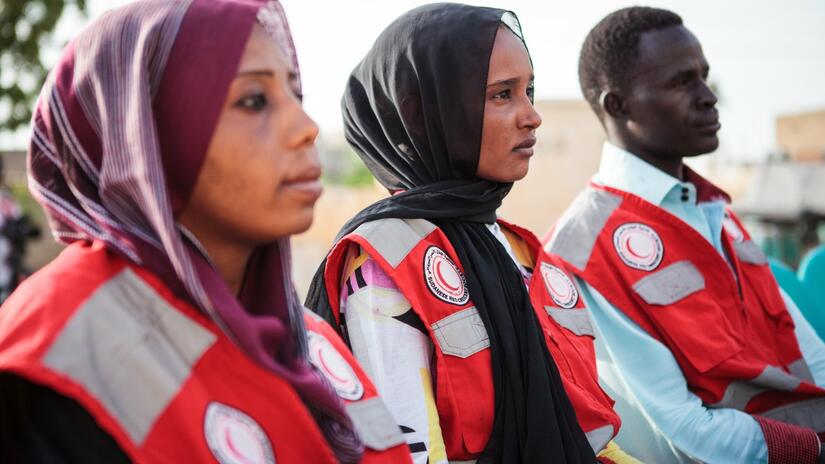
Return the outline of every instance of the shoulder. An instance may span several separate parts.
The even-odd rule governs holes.
[[[21,284],[4,303],[3,308],[15,308],[15,311],[33,311],[39,308],[46,308],[57,315],[61,308],[68,310],[74,309],[105,283],[125,269],[127,265],[124,260],[102,248],[96,248],[92,245],[76,243],[68,246],[58,257],[25,280]]]
[[[436,225],[424,219],[409,219],[385,218],[362,224],[345,238],[349,241],[355,241],[364,246],[369,254],[374,257],[380,257],[393,267],[397,266],[419,243],[437,229]]]
[[[544,245],[544,249],[547,253],[559,256],[573,266],[579,269],[584,269],[597,240],[608,220],[623,202],[622,197],[614,193],[594,188],[587,188],[581,192],[571,204],[562,216]]]

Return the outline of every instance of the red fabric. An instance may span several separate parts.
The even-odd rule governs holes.
[[[318,426],[294,388],[282,378],[257,365],[227,338],[217,327],[192,305],[178,297],[158,278],[144,269],[135,266],[100,244],[89,246],[78,242],[69,246],[57,259],[26,281],[0,310],[0,372],[12,372],[73,399],[83,406],[134,462],[150,463],[183,462],[213,462],[215,458],[207,443],[204,419],[207,407],[216,402],[243,412],[255,421],[270,442],[276,461],[280,463],[331,463],[338,462]],[[143,442],[135,443],[112,411],[81,384],[43,363],[43,358],[71,318],[96,291],[127,268],[132,271],[167,303],[190,321],[213,334],[216,340],[193,364],[192,370],[168,404],[151,425]],[[362,463],[409,463],[409,452],[405,443],[383,452],[366,451]],[[344,347],[342,354],[352,366],[365,386],[365,399],[376,395],[375,389]],[[333,332],[317,325],[313,328],[326,336]],[[337,349],[342,349],[342,343],[337,338],[329,341]]]
[[[601,456],[597,456],[597,461],[602,464],[617,464],[616,462],[606,457]]]
[[[305,312],[304,322],[308,331],[318,333],[328,340],[353,369],[364,388],[364,395],[356,401],[366,400],[379,396],[376,388],[344,342],[331,326],[318,317],[311,313]],[[378,451],[366,447],[362,460],[362,464],[403,464],[412,462],[411,454],[407,442],[403,442],[386,450]],[[346,404],[355,402],[342,398]]]
[[[436,362],[435,397],[445,447],[449,460],[468,460],[478,458],[485,447],[492,429],[494,396],[489,348],[482,350],[466,358],[443,354],[432,330],[432,324],[450,315],[473,306],[472,300],[460,305],[448,303],[434,296],[428,287],[423,275],[423,265],[427,250],[431,247],[437,247],[447,254],[459,269],[463,269],[453,248],[440,230],[436,229],[416,245],[396,267],[389,264],[366,239],[353,233],[339,241],[328,257],[325,273],[326,286],[330,303],[336,318],[340,317],[339,294],[341,276],[348,247],[353,243],[361,246],[381,267],[399,288],[430,332],[430,337],[434,342]]]
[[[462,305],[449,304],[434,296],[427,287],[422,268],[426,251],[433,245],[443,250],[458,267],[463,269],[454,250],[440,229],[435,229],[409,252],[401,263],[393,267],[362,237],[351,233],[339,241],[328,257],[325,275],[328,297],[335,316],[340,321],[340,282],[348,247],[353,243],[362,247],[381,267],[399,288],[428,329],[435,348],[436,362],[435,386],[437,407],[448,458],[452,460],[467,460],[477,458],[486,445],[492,427],[494,396],[489,350],[485,349],[466,358],[443,354],[431,327],[433,323],[474,305],[471,299]],[[545,306],[555,306],[547,292],[538,264],[530,283],[530,296],[544,332],[548,347],[555,360],[582,429],[587,432],[609,425],[613,426],[613,434],[618,433],[621,421],[612,408],[613,401],[600,389],[597,381],[593,340],[588,336],[578,336],[557,324],[545,310]],[[530,232],[501,221],[502,226],[511,230],[526,241],[537,262],[551,261],[560,266],[564,265],[548,255],[538,256],[541,248],[538,239]],[[583,301],[577,301],[575,310],[584,310]]]
[[[756,415],[754,417],[762,429],[768,449],[769,464],[817,464],[820,452],[820,441],[816,433],[809,429],[769,419]]]
[[[588,311],[575,283],[574,276],[565,269],[565,265],[560,258],[545,253],[538,239],[532,232],[499,219],[500,225],[518,235],[528,246],[531,256],[535,256],[536,260],[529,288],[530,297],[538,319],[542,326],[548,348],[559,368],[566,391],[573,405],[578,420],[584,432],[587,433],[608,425],[613,426],[613,437],[617,434],[621,425],[621,419],[613,409],[613,400],[603,391],[598,382],[594,340],[591,335],[580,335],[556,322],[548,313],[546,308],[552,308],[564,311]],[[545,274],[547,265],[564,273],[576,292],[575,303],[569,308],[563,308],[552,298]]]
[[[571,265],[569,269],[584,279],[649,334],[668,347],[676,359],[688,383],[689,389],[700,397],[706,405],[721,402],[728,386],[734,382],[756,379],[769,365],[789,373],[788,366],[803,358],[794,333],[794,325],[767,264],[756,264],[743,261],[736,255],[736,243],[731,232],[723,234],[722,240],[727,255],[733,257],[730,265],[707,240],[688,225],[663,209],[627,192],[594,185],[590,187],[604,190],[621,198],[621,203],[606,222],[595,244],[585,269],[577,269]],[[667,306],[647,303],[633,288],[637,282],[676,263],[689,262],[700,272],[704,282],[704,289],[689,293]],[[651,270],[636,269],[622,261],[613,235],[620,227],[632,223],[641,224],[655,231],[661,242],[661,262]],[[793,402],[825,396],[825,390],[803,380],[793,391],[769,389],[752,397],[744,409],[750,413],[759,413]],[[736,240],[740,243],[751,239],[730,211],[731,219],[741,230]]]

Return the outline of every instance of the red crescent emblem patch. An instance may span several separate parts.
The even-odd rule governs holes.
[[[619,256],[626,265],[639,270],[650,271],[658,267],[663,256],[663,244],[657,232],[647,225],[640,223],[626,223],[617,228],[613,235],[614,246]]]

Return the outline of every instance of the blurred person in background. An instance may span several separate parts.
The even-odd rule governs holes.
[[[496,218],[496,211],[514,183],[527,173],[541,119],[533,107],[533,68],[516,16],[510,11],[457,4],[433,4],[410,10],[387,27],[350,77],[342,102],[346,138],[390,196],[364,209],[343,227],[334,246],[315,276],[306,305],[338,327],[375,383],[407,437],[415,462],[436,464],[450,461],[592,463],[618,430],[620,423],[610,400],[596,382],[592,339],[587,316],[571,280],[550,255],[545,255],[535,234]]]
[[[40,235],[40,230],[24,212],[12,193],[5,181],[2,159],[0,159],[0,303],[2,303],[29,273],[24,266],[24,261],[28,242],[37,239]]]
[[[68,44],[43,89],[35,111],[29,157],[30,190],[47,212],[53,235],[68,245],[57,258],[18,287],[0,310],[0,462],[92,463],[217,462],[225,464],[408,462],[410,455],[400,431],[369,380],[331,328],[301,308],[291,281],[289,236],[311,226],[314,204],[321,193],[319,160],[314,146],[318,128],[302,109],[300,79],[288,24],[279,3],[244,0],[141,0],[103,15]]]
[[[765,462],[823,463],[821,441],[825,428],[825,347],[792,301],[776,284],[765,257],[729,207],[730,197],[684,164],[684,158],[712,152],[718,147],[719,122],[715,96],[708,83],[709,67],[699,42],[675,13],[662,9],[635,7],[612,12],[590,31],[581,50],[579,70],[582,91],[608,134],[598,172],[548,235],[545,250],[562,257],[577,279],[597,327],[597,339],[617,371],[605,383],[624,386],[624,392],[615,395],[626,426],[618,438],[633,454],[656,463],[682,458],[714,463]],[[638,453],[647,446],[672,454]],[[631,428],[626,410],[637,418]],[[658,438],[664,439],[663,447],[652,447]],[[649,426],[649,436],[639,432]]]

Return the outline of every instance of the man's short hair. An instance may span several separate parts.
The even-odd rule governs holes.
[[[628,71],[637,57],[640,38],[643,33],[682,25],[682,17],[668,10],[648,7],[630,7],[615,11],[604,18],[589,32],[582,47],[579,60],[579,81],[584,96],[598,116],[602,114],[599,100],[603,88],[622,88]]]

